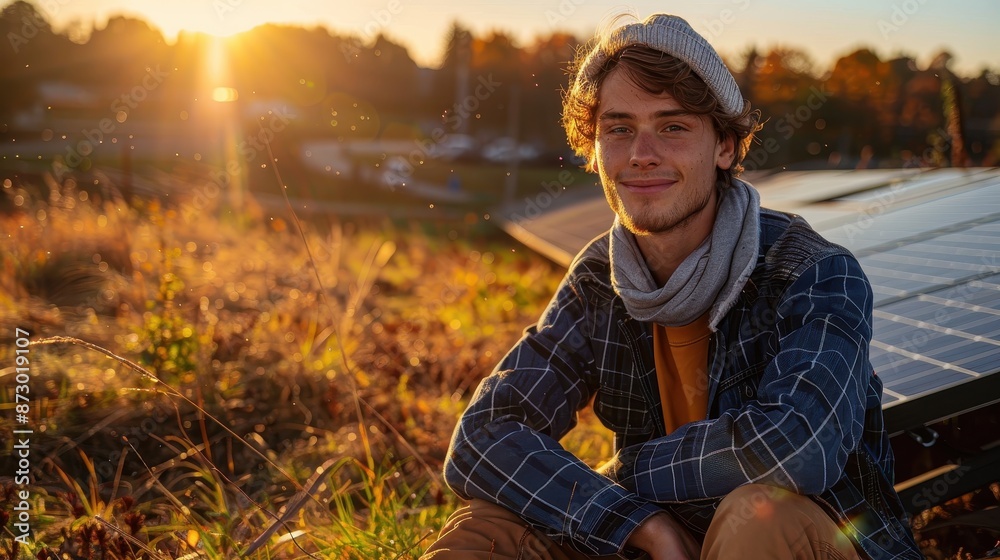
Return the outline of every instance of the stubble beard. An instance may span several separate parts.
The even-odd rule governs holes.
[[[704,211],[711,201],[715,187],[706,190],[703,200],[694,200],[682,197],[678,205],[668,208],[664,211],[660,211],[651,205],[644,205],[629,212],[625,208],[624,203],[617,189],[613,185],[604,187],[606,196],[612,209],[618,216],[623,226],[634,235],[639,236],[658,234],[682,229]]]

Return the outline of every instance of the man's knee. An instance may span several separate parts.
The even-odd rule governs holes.
[[[425,553],[421,560],[511,560],[524,556],[525,536],[529,530],[525,522],[512,512],[500,506],[487,501],[474,499],[466,506],[459,509],[451,516],[442,529],[438,539]]]
[[[755,526],[763,524],[772,525],[782,517],[794,513],[787,505],[800,499],[809,500],[807,498],[776,487],[759,484],[749,484],[737,488],[724,498],[718,508],[712,523],[721,523],[726,528],[736,530],[748,526]]]
[[[840,558],[857,558],[852,553],[853,547],[834,520],[811,498],[769,485],[751,484],[737,488],[723,499],[716,512],[706,538],[706,549],[723,550],[745,550],[746,546],[757,547],[765,546],[773,550],[783,549],[791,558],[816,557],[809,552],[830,544],[843,553]]]
[[[505,508],[487,501],[474,499],[465,507],[461,508],[449,518],[442,530],[437,541],[421,556],[421,560],[581,560],[587,557],[553,541],[542,533],[532,528],[516,514]]]

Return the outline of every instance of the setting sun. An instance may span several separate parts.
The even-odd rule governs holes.
[[[238,92],[236,89],[228,87],[214,87],[212,97],[215,102],[232,102],[238,100]]]

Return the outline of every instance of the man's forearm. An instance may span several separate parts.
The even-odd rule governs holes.
[[[469,434],[455,442],[445,468],[446,481],[461,497],[485,499],[514,511],[534,525],[545,528],[552,533],[561,533],[575,542],[579,551],[593,555],[609,555],[618,553],[631,533],[646,519],[661,510],[595,471],[563,448],[553,439],[533,431],[521,424],[511,421],[492,425]]]

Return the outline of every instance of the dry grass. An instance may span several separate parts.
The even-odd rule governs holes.
[[[31,331],[34,341],[53,336],[80,338],[119,357],[72,343],[32,346],[32,424],[36,427],[33,499],[37,544],[16,551],[0,549],[0,557],[28,557],[44,550],[86,557],[178,557],[189,553],[228,558],[258,544],[254,557],[409,558],[421,551],[454,504],[438,477],[449,434],[471,391],[540,311],[558,281],[561,271],[477,223],[429,225],[378,220],[314,222],[304,227],[311,257],[287,218],[260,214],[251,221],[218,205],[203,207],[141,199],[125,205],[106,184],[81,186],[71,177],[48,177],[40,184],[5,183],[0,318],[3,339],[10,343],[15,326]],[[11,362],[13,345],[4,344],[0,359]],[[13,402],[6,391],[0,403]]]
[[[430,225],[413,222],[317,220],[304,226],[302,239],[293,220],[251,207],[237,214],[219,202],[135,200],[125,205],[110,184],[47,175],[30,183],[8,178],[0,196],[0,365],[13,363],[13,329],[27,329],[37,343],[50,336],[85,340],[31,346],[32,495],[34,541],[26,547],[0,538],[0,559],[9,558],[416,558],[456,504],[439,476],[450,433],[472,390],[543,309],[563,272],[476,221]],[[589,412],[564,443],[593,466],[611,455],[610,437]],[[13,409],[13,368],[0,369],[0,409]],[[956,503],[918,517],[918,528],[963,508]],[[12,505],[16,488],[6,474],[0,478],[0,501]],[[926,550],[936,559],[955,544],[928,540]],[[11,534],[10,505],[0,509],[0,529]],[[0,417],[4,434],[14,425],[9,413]],[[0,473],[14,472],[7,458],[0,458]],[[961,550],[948,558],[967,558]]]

